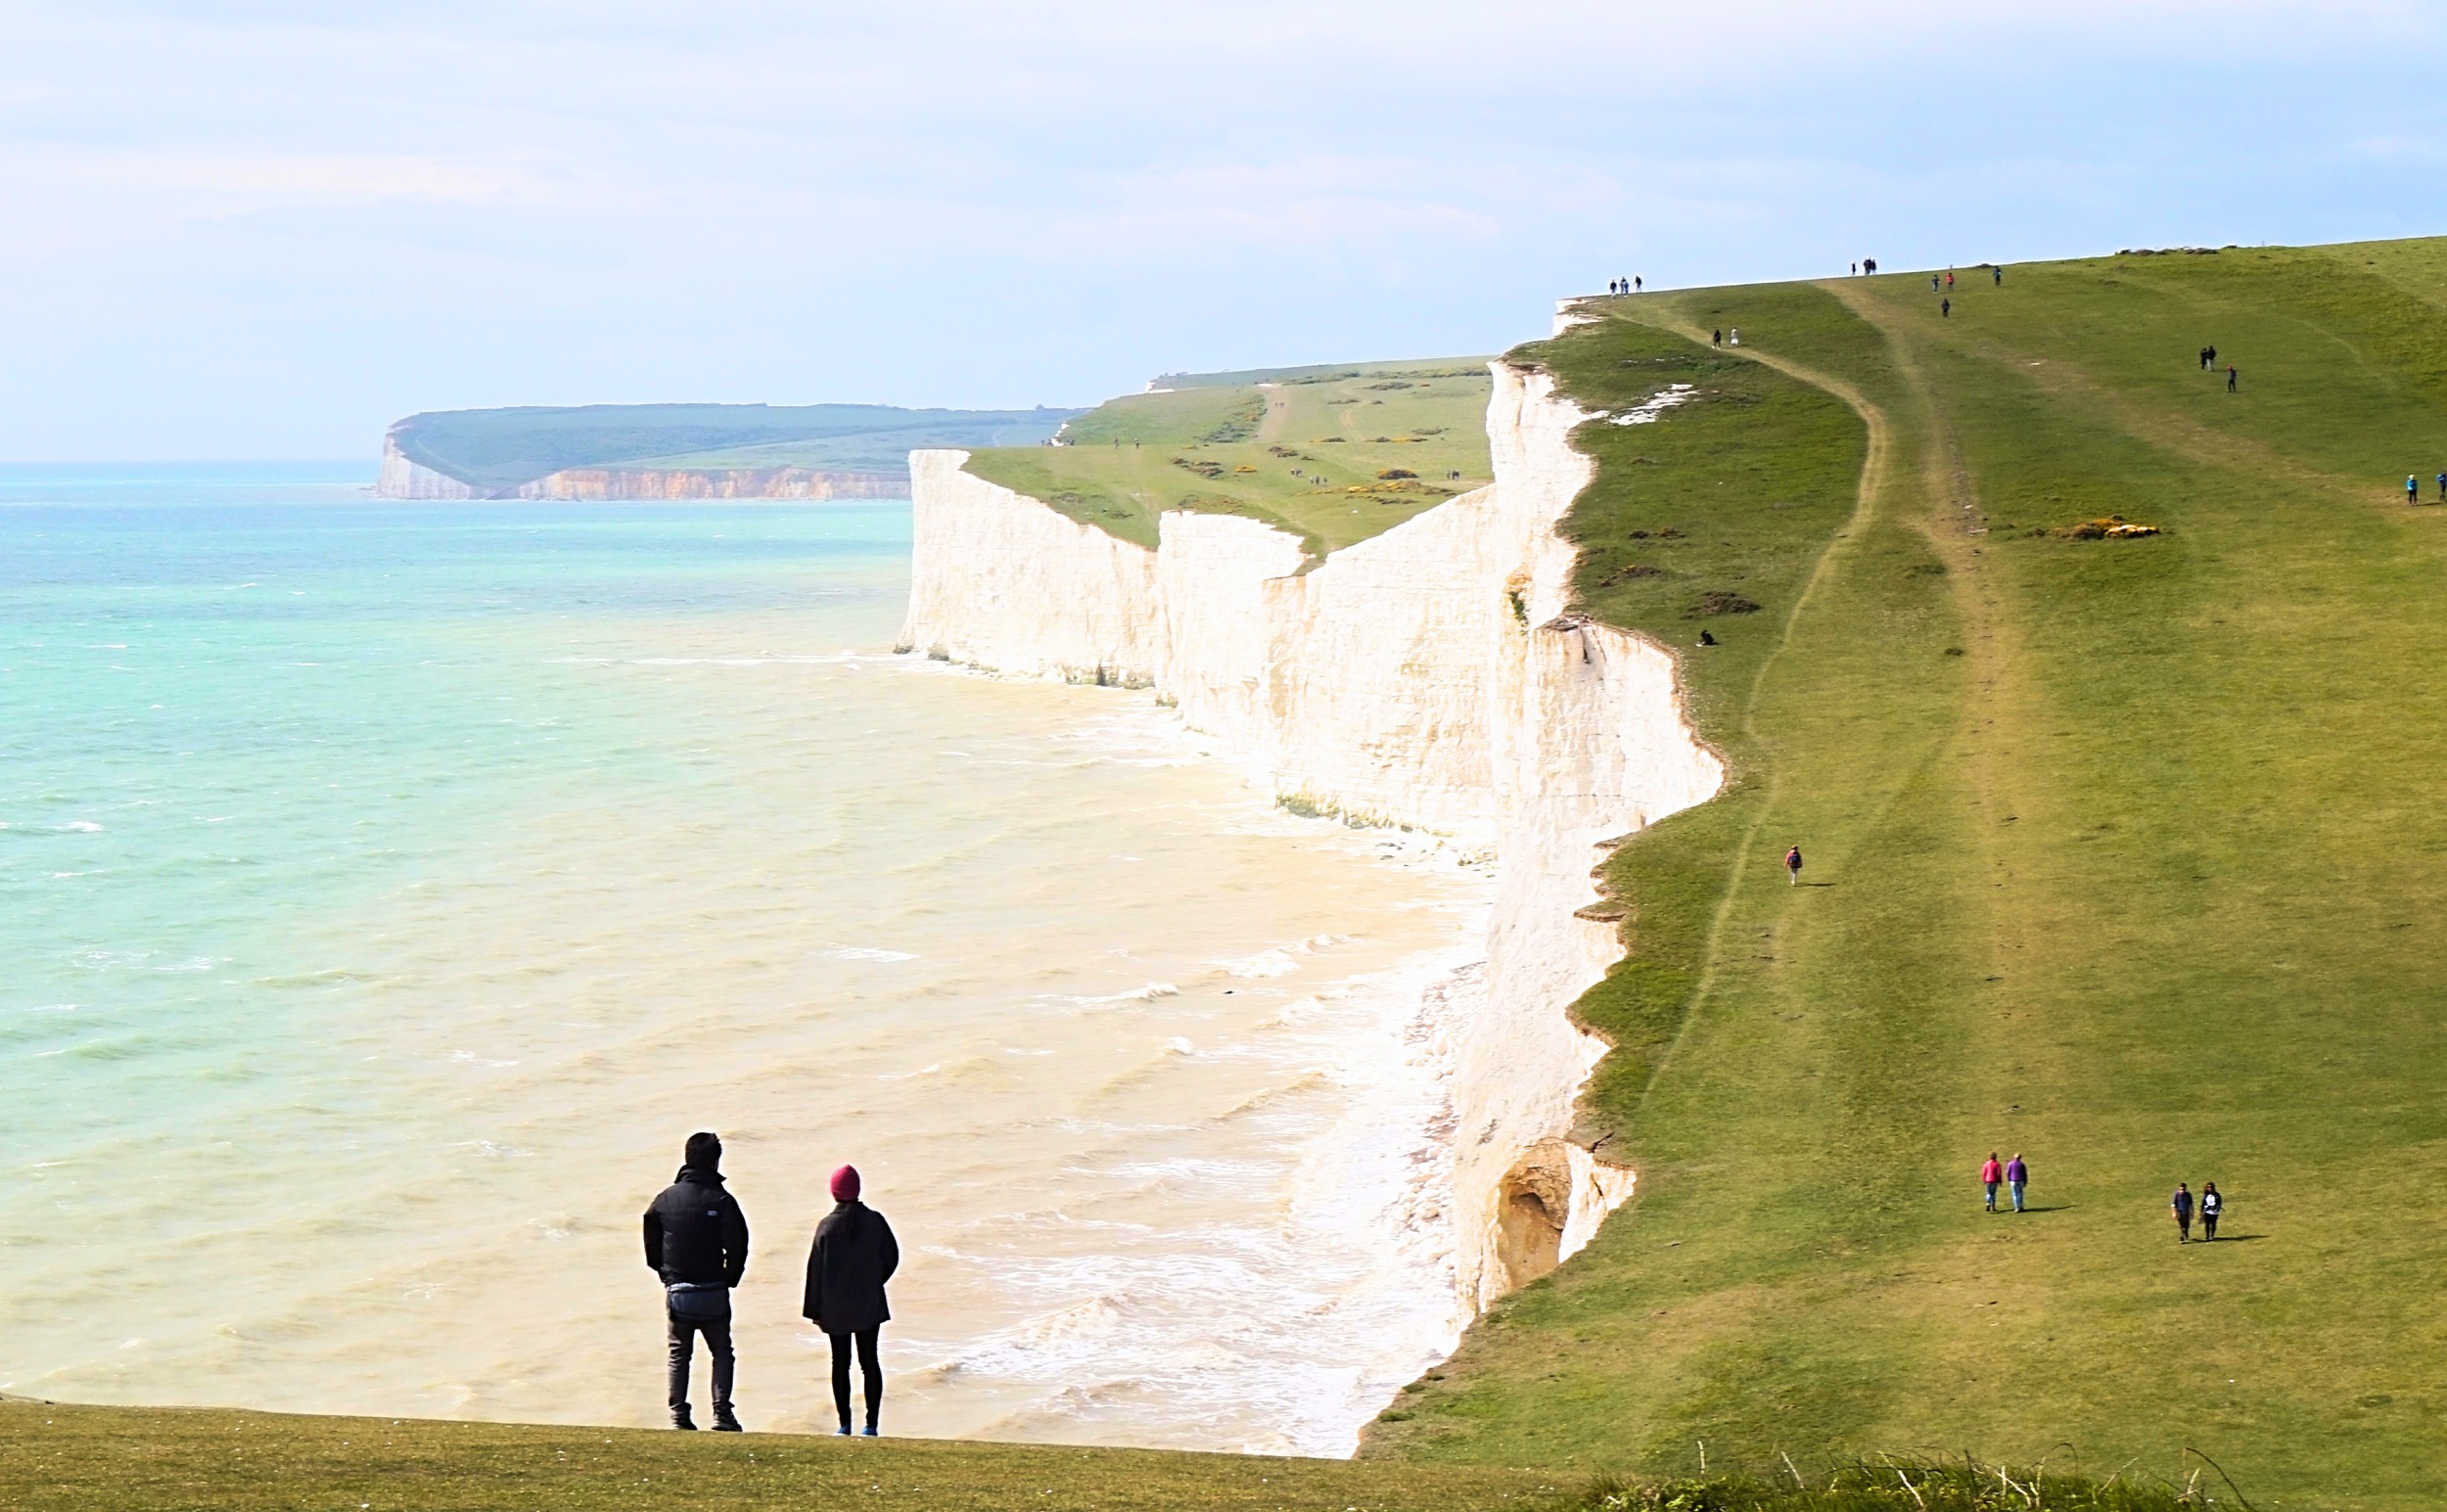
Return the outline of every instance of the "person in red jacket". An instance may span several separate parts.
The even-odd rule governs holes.
[[[1797,845],[1790,848],[1784,856],[1782,864],[1788,873],[1788,879],[1792,885],[1797,886],[1798,876],[1804,864],[1802,854]]]
[[[1992,1152],[1980,1169],[1980,1178],[1985,1192],[1985,1210],[1990,1213],[1996,1213],[1998,1189],[2004,1174],[2003,1168],[1996,1153]]]

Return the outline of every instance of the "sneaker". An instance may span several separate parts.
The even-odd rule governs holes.
[[[869,1422],[864,1428],[861,1436],[870,1438],[879,1437],[879,1431],[877,1425]]]
[[[714,1430],[717,1432],[739,1433],[745,1431],[730,1408],[726,1406],[717,1406],[715,1410]]]
[[[853,1430],[850,1424],[844,1422],[836,1429],[836,1436],[847,1437],[852,1435]]]
[[[695,1431],[697,1426],[693,1421],[691,1410],[688,1406],[684,1405],[671,1410],[672,1426],[675,1430]]]

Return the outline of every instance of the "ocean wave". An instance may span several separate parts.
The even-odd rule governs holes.
[[[1301,965],[1288,950],[1278,948],[1271,948],[1242,959],[1216,962],[1232,978],[1261,980],[1280,977],[1298,971]]]
[[[1166,982],[1150,982],[1136,988],[1117,993],[1104,995],[1038,994],[1034,1000],[1041,1002],[1057,1002],[1082,1007],[1113,1005],[1133,1002],[1145,1002],[1180,994],[1180,988],[1174,984]]]
[[[898,962],[919,959],[916,953],[876,947],[833,946],[812,953],[819,958],[883,962]]]

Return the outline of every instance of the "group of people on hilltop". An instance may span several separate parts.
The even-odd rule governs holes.
[[[2217,349],[2213,344],[2199,349],[2198,356],[2201,372],[2215,372],[2217,363]],[[2231,362],[2225,370],[2228,392],[2238,391],[2239,372]]]
[[[702,1131],[688,1136],[678,1176],[648,1207],[642,1219],[645,1260],[665,1285],[669,1350],[669,1404],[674,1429],[694,1430],[688,1388],[695,1341],[704,1339],[710,1358],[715,1431],[741,1432],[731,1394],[735,1377],[731,1295],[743,1279],[749,1249],[749,1227],[719,1169],[723,1146],[716,1134]],[[880,1326],[891,1318],[884,1287],[900,1263],[898,1241],[885,1217],[861,1202],[861,1179],[854,1165],[835,1169],[828,1184],[836,1206],[816,1226],[806,1277],[803,1314],[829,1338],[833,1394],[842,1437],[852,1434],[851,1358],[854,1350],[864,1388],[864,1437],[878,1436],[883,1384],[879,1355]]]
[[[1641,292],[1643,285],[1640,277],[1636,276],[1626,279],[1609,280],[1608,290],[1609,296],[1622,295],[1629,295]]]

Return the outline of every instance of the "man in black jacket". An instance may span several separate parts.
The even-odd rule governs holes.
[[[860,1203],[860,1177],[854,1167],[845,1166],[832,1174],[829,1186],[838,1206],[818,1224],[808,1265],[803,1313],[829,1337],[833,1391],[839,1418],[838,1435],[851,1434],[850,1358],[854,1342],[864,1383],[866,1413],[864,1436],[877,1437],[883,1382],[879,1356],[880,1325],[891,1318],[884,1287],[897,1268],[900,1256],[896,1237],[882,1215]]]
[[[712,1362],[712,1394],[716,1431],[741,1432],[731,1401],[735,1360],[730,1332],[729,1293],[743,1279],[750,1235],[739,1204],[725,1189],[718,1168],[722,1146],[716,1134],[698,1131],[686,1140],[684,1163],[673,1183],[656,1198],[642,1216],[645,1260],[666,1284],[669,1330],[669,1403],[675,1429],[694,1430],[689,1401],[689,1378],[695,1334],[703,1333]]]

